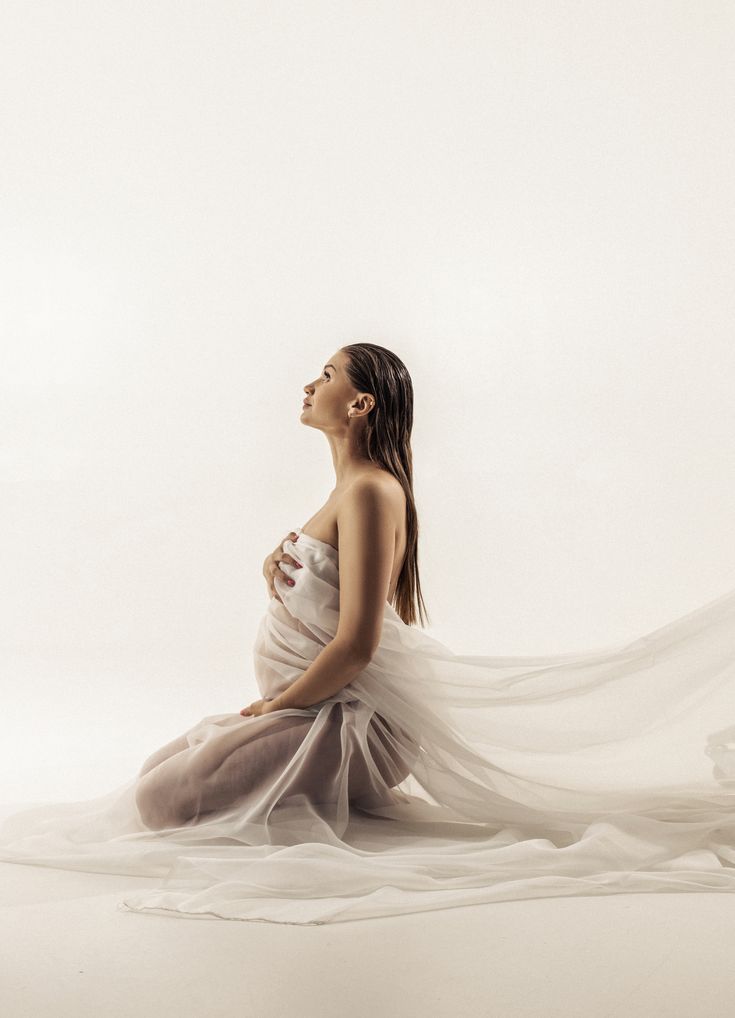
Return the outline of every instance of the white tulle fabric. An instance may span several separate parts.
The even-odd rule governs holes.
[[[167,781],[189,781],[206,752],[232,753],[219,805],[172,826],[152,828],[143,819],[141,791],[156,767],[100,798],[80,803],[42,805],[9,817],[0,830],[0,859],[62,868],[159,877],[157,887],[125,894],[119,908],[183,916],[316,924],[524,898],[628,892],[735,890],[735,591],[630,643],[583,653],[536,657],[461,656],[402,620],[386,602],[380,647],[366,668],[336,695],[305,710],[290,709],[252,718],[231,714],[207,716],[183,735],[167,764]],[[255,674],[262,697],[273,698],[304,671],[336,633],[339,611],[338,552],[299,528],[297,540],[282,544],[304,567],[283,566],[296,585],[276,581],[283,603],[271,598],[253,646]]]

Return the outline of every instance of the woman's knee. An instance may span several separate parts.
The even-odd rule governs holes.
[[[157,773],[151,771],[141,778],[137,783],[135,791],[135,802],[141,820],[145,827],[152,830],[160,830],[180,826],[190,819],[181,801],[164,782],[159,781]]]
[[[188,747],[188,741],[185,735],[179,737],[157,750],[146,759],[138,772],[138,776],[141,777],[148,773],[161,763],[180,752]]]

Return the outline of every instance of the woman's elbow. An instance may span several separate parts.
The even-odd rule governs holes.
[[[340,645],[349,665],[353,665],[356,669],[360,670],[370,663],[377,649],[378,644],[373,641],[367,641],[363,639],[353,639],[341,638]]]

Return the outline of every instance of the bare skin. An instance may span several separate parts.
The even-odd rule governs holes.
[[[301,411],[301,422],[324,432],[329,443],[335,472],[335,486],[322,507],[303,526],[303,533],[340,550],[340,560],[350,564],[345,579],[340,574],[340,629],[332,642],[341,642],[348,655],[354,650],[355,661],[363,663],[376,645],[384,603],[393,599],[406,550],[405,495],[396,477],[364,457],[361,439],[367,416],[375,406],[374,394],[357,392],[343,370],[348,357],[339,350],[331,356],[320,377],[304,386],[307,404]],[[240,716],[234,715],[222,724],[223,734],[201,746],[189,747],[185,736],[178,737],[148,758],[140,771],[136,800],[145,825],[155,829],[180,825],[194,816],[224,807],[265,779],[273,780],[306,736],[312,720],[286,715],[243,743]],[[291,583],[279,564],[300,565],[295,557],[283,552],[280,544],[264,561],[263,573],[271,595],[279,598],[273,582],[277,574]],[[393,783],[401,779],[401,771],[395,770]],[[375,717],[377,725],[385,725],[385,719]]]
[[[360,392],[352,385],[345,371],[348,355],[339,350],[329,358],[320,377],[304,386],[306,406],[302,408],[301,421],[306,425],[323,431],[329,444],[335,473],[335,486],[324,505],[302,527],[304,532],[339,549],[338,519],[347,493],[354,489],[355,482],[372,478],[381,485],[387,495],[395,531],[394,551],[387,600],[392,601],[406,550],[405,494],[398,480],[388,471],[372,462],[363,453],[363,434],[369,414],[375,406],[374,394]]]
[[[395,537],[387,600],[392,602],[403,563],[407,542],[405,513],[406,501],[402,486],[392,474],[366,458],[363,452],[363,434],[367,417],[376,404],[373,394],[358,392],[348,378],[344,368],[349,357],[339,349],[326,363],[320,377],[304,385],[305,401],[301,414],[302,423],[323,432],[329,444],[335,473],[335,485],[324,504],[303,526],[304,533],[339,549],[338,521],[340,509],[344,507],[344,497],[357,481],[373,478],[383,486],[389,500],[394,521]],[[289,579],[278,563],[282,561],[298,568],[299,561],[278,546],[264,562],[264,571],[270,594],[280,600],[273,581],[277,574],[288,583]]]
[[[394,476],[379,468],[368,468],[364,473],[384,475],[381,479],[388,489],[394,505],[396,524],[396,533],[387,601],[392,602],[403,563],[407,541],[405,518],[405,495],[400,484]],[[326,543],[339,551],[339,542],[337,522],[339,510],[344,491],[335,488],[321,508],[301,527],[304,533]]]

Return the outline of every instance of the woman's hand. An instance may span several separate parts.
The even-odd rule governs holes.
[[[285,562],[298,568],[302,568],[302,564],[288,554],[283,552],[282,545],[287,539],[297,540],[297,533],[292,531],[288,534],[284,540],[264,561],[262,571],[265,578],[270,596],[283,603],[282,599],[277,592],[275,586],[275,579],[278,575],[292,587],[293,581],[281,567],[280,563]]]
[[[239,713],[244,716],[258,716],[280,709],[275,704],[275,700],[265,700],[261,699],[253,702],[249,706],[242,709]]]

